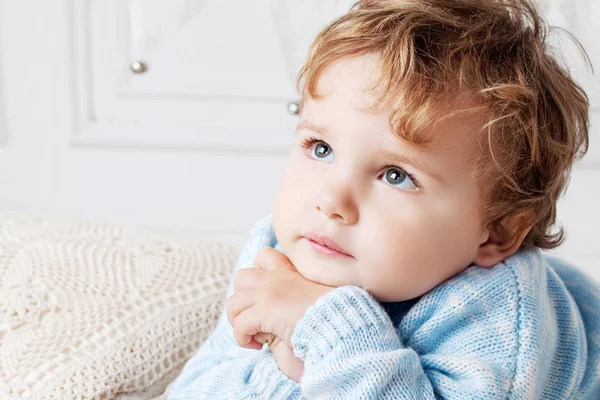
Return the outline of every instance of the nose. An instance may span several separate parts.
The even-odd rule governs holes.
[[[358,221],[359,215],[358,208],[349,183],[338,180],[336,181],[329,180],[324,186],[319,194],[316,207],[318,211],[322,212],[327,218],[342,223],[350,225],[354,224]]]

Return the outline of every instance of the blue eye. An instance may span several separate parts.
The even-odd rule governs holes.
[[[410,176],[406,172],[399,168],[395,167],[391,167],[386,170],[382,176],[382,180],[392,186],[401,189],[406,189],[413,190],[418,188],[413,181]]]
[[[332,149],[327,143],[323,142],[316,142],[310,150],[311,155],[314,159],[332,162],[335,160],[334,154]]]

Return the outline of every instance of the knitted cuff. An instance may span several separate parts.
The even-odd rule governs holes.
[[[375,343],[389,336],[390,332],[396,335],[396,331],[389,317],[379,303],[365,290],[356,286],[345,286],[334,289],[323,296],[312,306],[308,308],[303,318],[299,320],[295,328],[291,339],[295,355],[305,362],[312,364],[317,363],[350,335],[355,336],[355,333],[369,331],[369,336]],[[367,349],[370,344],[366,343]],[[364,335],[359,335],[364,339]]]
[[[300,386],[294,381],[281,372],[277,366],[275,357],[266,347],[259,351],[264,353],[257,362],[248,379],[249,386],[254,388],[259,398],[295,399],[301,397]]]

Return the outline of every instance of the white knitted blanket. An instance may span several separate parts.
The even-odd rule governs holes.
[[[232,247],[208,241],[192,235],[172,234],[122,227],[41,213],[12,213],[0,213],[0,399],[149,399],[160,395],[215,326],[221,310],[237,251]]]

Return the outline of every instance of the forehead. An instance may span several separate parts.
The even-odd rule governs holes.
[[[349,58],[343,58],[334,62],[324,69],[317,82],[317,92],[324,97],[335,96],[338,100],[343,101],[355,108],[365,111],[372,106],[383,93],[379,80],[380,73],[379,68],[379,62],[373,54],[372,56],[365,56]]]
[[[484,121],[483,115],[478,109],[476,102],[466,96],[450,96],[440,101],[435,107],[424,106],[415,111],[403,108],[403,99],[419,95],[414,93],[398,93],[394,95],[386,95],[380,75],[380,62],[375,54],[351,58],[347,57],[336,61],[323,70],[317,81],[317,93],[322,96],[319,100],[309,98],[304,100],[303,115],[309,119],[313,117],[326,119],[337,125],[342,124],[349,128],[359,128],[368,124],[368,131],[386,132],[405,142],[427,148],[450,148],[457,145],[464,147],[467,143],[471,146],[478,142],[477,138]],[[402,126],[403,119],[419,120],[422,132],[404,132],[389,121],[391,117],[397,118],[398,126]],[[433,139],[424,145],[411,139],[421,135]],[[371,108],[380,98],[384,98],[377,108]],[[427,104],[426,98],[422,103]]]

